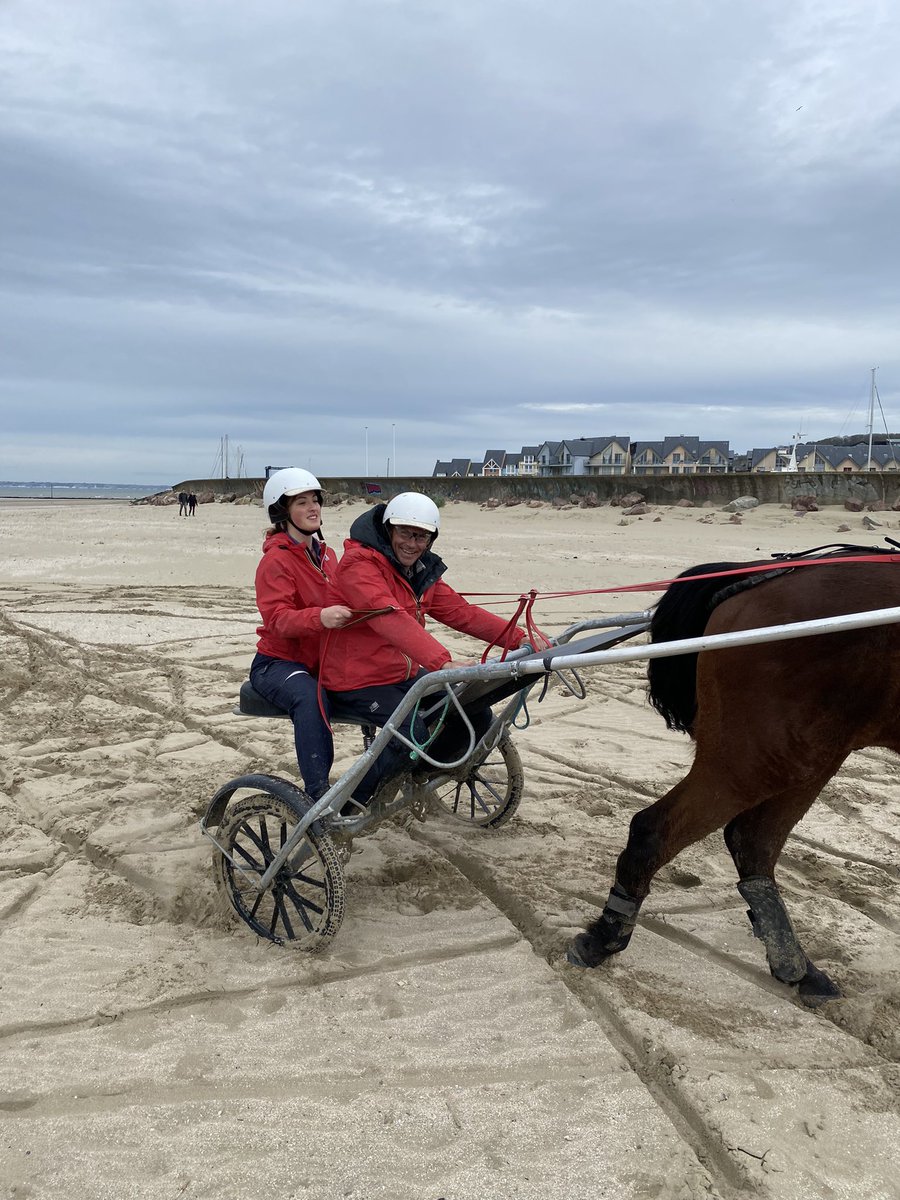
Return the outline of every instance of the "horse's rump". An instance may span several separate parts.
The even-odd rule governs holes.
[[[652,643],[703,636],[718,605],[783,576],[790,579],[790,589],[765,587],[751,599],[745,596],[740,620],[724,622],[731,628],[752,628],[900,604],[900,564],[849,563],[843,566],[806,566],[793,570],[790,561],[804,555],[791,555],[774,562],[767,560],[744,563],[713,563],[690,568],[663,595],[651,621],[650,631]],[[667,727],[692,734],[697,711],[696,675],[698,655],[694,653],[653,660],[648,665],[649,701],[665,719]],[[830,560],[882,551],[879,547],[844,547],[816,557]],[[690,577],[771,565],[771,571],[758,571],[719,578],[694,580]]]

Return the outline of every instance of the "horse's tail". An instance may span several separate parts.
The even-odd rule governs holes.
[[[665,592],[656,608],[650,624],[651,641],[655,643],[701,636],[726,584],[740,577],[732,577],[727,582],[717,578],[675,583]],[[697,708],[696,681],[697,653],[650,660],[648,667],[648,700],[664,719],[668,728],[691,734]],[[737,569],[750,563],[713,563],[693,567],[679,574],[679,579]]]

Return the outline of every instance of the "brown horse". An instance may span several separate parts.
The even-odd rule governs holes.
[[[738,890],[747,903],[754,932],[764,943],[771,972],[778,979],[797,986],[802,1000],[814,1006],[841,994],[835,984],[808,959],[797,938],[774,879],[774,868],[787,836],[852,751],[876,745],[900,753],[900,623],[778,642],[653,660],[649,669],[650,699],[671,728],[685,730],[696,742],[695,758],[688,775],[657,802],[633,816],[626,845],[617,862],[615,882],[601,916],[568,945],[569,962],[591,968],[626,947],[655,873],[683,849],[721,827],[739,877]],[[651,640],[658,642],[900,606],[900,556],[873,563],[840,562],[849,555],[890,553],[859,547],[838,549],[823,565],[789,566],[790,555],[771,572],[713,580],[693,580],[689,577],[758,564],[712,564],[687,571],[663,596],[651,622]]]

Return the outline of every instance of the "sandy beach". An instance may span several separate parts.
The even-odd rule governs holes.
[[[0,995],[0,1195],[18,1198],[312,1200],[700,1200],[900,1197],[900,793],[900,761],[879,749],[854,754],[788,841],[778,878],[809,954],[841,984],[846,996],[812,1012],[769,975],[720,835],[687,850],[658,875],[629,951],[593,973],[565,964],[565,943],[603,904],[631,817],[684,775],[692,750],[646,704],[644,666],[630,662],[587,674],[584,701],[553,685],[516,739],[527,781],[518,816],[497,832],[474,831],[437,815],[409,827],[391,822],[358,843],[346,869],[348,914],[333,947],[317,957],[262,944],[220,904],[198,818],[221,783],[250,770],[297,777],[288,725],[234,716],[233,707],[256,645],[253,577],[265,524],[261,507],[210,503],[186,520],[171,506],[0,500],[0,757],[2,980]],[[447,503],[438,547],[454,587],[465,593],[600,589],[668,578],[695,562],[748,559],[845,540],[871,545],[898,534],[898,513],[880,513],[875,533],[838,507],[803,516],[766,504],[734,524],[723,511],[661,507],[629,519],[617,508],[555,510]],[[551,633],[587,616],[641,609],[656,597],[623,593],[538,601],[537,622]],[[338,549],[362,506],[325,509],[325,536]],[[359,732],[338,727],[336,774],[359,754]],[[464,636],[440,632],[456,655],[476,649]]]

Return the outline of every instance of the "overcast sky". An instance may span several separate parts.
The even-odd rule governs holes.
[[[309,466],[320,474],[384,474],[396,443],[396,473],[431,473],[435,460],[575,436],[692,434],[729,441],[735,450],[865,430],[871,366],[892,431],[900,427],[900,6],[881,0],[263,0],[6,0],[0,9],[0,235],[1,239],[0,478],[165,483],[211,474],[223,435],[252,476],[269,464]]]

